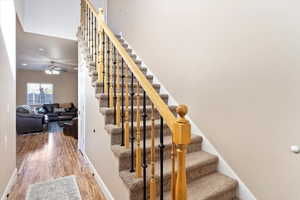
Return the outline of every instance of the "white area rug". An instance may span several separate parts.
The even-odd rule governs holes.
[[[30,185],[27,192],[26,199],[27,200],[81,200],[81,198],[78,186],[76,181],[76,177],[74,176],[67,176],[69,177],[64,177],[44,182]]]

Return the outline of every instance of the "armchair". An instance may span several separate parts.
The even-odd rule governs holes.
[[[44,115],[40,114],[36,114],[31,107],[26,105],[21,105],[23,106],[18,106],[16,110],[16,126],[17,132],[18,134],[22,134],[26,133],[43,131],[44,117]]]

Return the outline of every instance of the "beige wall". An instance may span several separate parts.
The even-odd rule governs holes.
[[[15,104],[16,100],[15,77],[15,60],[16,56],[15,51],[16,51],[15,46],[16,45],[15,38],[15,13],[13,1],[5,0],[0,0],[0,95],[0,138],[0,164],[1,162],[0,171],[0,199],[16,167],[16,140],[15,117]]]
[[[77,104],[77,73],[73,73],[67,72],[57,76],[52,75],[46,75],[43,71],[23,70],[19,70],[21,69],[17,70],[17,105],[20,105],[27,104],[26,96],[27,88],[27,83],[52,83],[54,88],[54,102],[57,103],[62,103],[73,102],[76,106]]]
[[[291,0],[285,1],[258,0],[238,1],[212,0],[208,1],[200,0],[181,1],[177,0],[110,0],[108,6],[109,21],[115,32],[123,32],[125,37],[178,102],[188,104],[190,108],[190,116],[220,152],[239,176],[243,180],[258,199],[265,200],[299,200],[300,175],[299,171],[300,161],[300,156],[289,152],[290,145],[295,144],[300,145],[300,80],[299,76],[300,72],[300,29],[299,12],[300,2]]]

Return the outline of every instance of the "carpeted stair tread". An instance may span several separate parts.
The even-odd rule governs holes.
[[[96,97],[100,102],[100,104],[99,102],[100,107],[105,107],[107,106],[108,96],[107,94],[102,93],[98,93],[97,92]],[[167,104],[168,102],[168,95],[166,94],[160,94],[161,99]],[[151,103],[153,102],[149,99],[148,95],[146,99],[146,104],[149,105],[153,104]],[[120,99],[120,103],[123,103],[121,102],[122,98],[122,93],[117,93],[117,97]],[[131,106],[131,95],[128,95],[129,103]],[[136,97],[133,97],[134,103],[135,106],[137,103]],[[124,106],[125,104],[125,92],[124,94]]]
[[[101,113],[105,115],[112,114],[114,114],[114,108],[102,107],[101,106],[100,111]],[[175,112],[177,107],[178,106],[168,106],[171,111]],[[152,106],[148,105],[146,107],[146,111],[148,112],[152,110]],[[142,104],[141,106],[140,104],[139,109],[141,110],[141,114],[142,114],[143,108]],[[133,109],[134,112],[136,112],[138,107],[136,106],[134,106]],[[129,113],[131,113],[131,108],[130,106]],[[142,119],[141,121],[141,126],[142,124]]]
[[[154,77],[152,76],[154,75],[149,75],[144,73],[144,74],[149,81],[152,82]],[[95,69],[92,74],[89,76],[93,77],[98,78],[98,74]],[[128,83],[132,82],[131,81],[131,73],[129,73],[128,76]],[[121,78],[122,75],[120,71],[120,84],[122,79]],[[126,83],[125,78],[124,76],[124,84]],[[134,82],[136,82],[136,79],[134,79]],[[94,81],[96,81],[95,79]]]
[[[188,179],[193,176],[191,174],[189,177],[189,173],[193,174],[192,171],[194,170],[201,171],[201,168],[205,168],[207,166],[211,166],[211,170],[207,173],[212,173],[216,171],[216,170],[218,159],[216,156],[203,151],[198,151],[196,152],[188,153],[186,156],[186,169],[188,176],[187,174]],[[128,170],[125,170],[120,172],[120,176],[124,182],[127,187],[132,191],[135,192],[139,189],[142,189],[143,184],[143,178],[136,178],[134,173],[129,172]],[[172,161],[173,160],[169,159],[168,160],[164,160],[164,172],[163,170],[164,177],[166,184],[170,181],[172,165]],[[155,164],[156,174],[156,179],[159,180],[158,175],[160,175],[160,163],[158,160]],[[147,176],[147,178],[149,181],[151,169],[150,171],[150,165],[148,165]],[[208,174],[204,174],[202,176],[206,175]],[[202,171],[206,171],[208,170],[204,170]]]
[[[100,82],[100,83],[97,81],[96,80],[93,84],[94,86],[101,87],[103,86],[103,82]],[[160,88],[160,84],[154,83],[152,83],[152,86],[156,89]],[[130,83],[128,84],[129,88],[129,91],[131,91],[131,88],[132,84]],[[133,86],[135,89],[137,85],[137,83],[134,83]],[[120,88],[121,90],[121,87]]]
[[[92,82],[92,86],[95,87],[95,86],[99,87],[103,86],[103,82],[98,82],[100,81],[96,80]],[[161,85],[156,83],[151,83],[153,86],[158,87]],[[130,88],[131,86],[131,81],[128,82],[129,90],[132,89]],[[121,89],[121,79],[118,79],[120,80],[119,84]],[[134,82],[134,86],[138,85],[136,84],[138,83]],[[114,79],[113,82],[114,84]],[[125,92],[125,87],[124,89]],[[125,86],[125,82],[124,85]]]
[[[211,174],[201,178],[188,184],[188,200],[233,200],[235,197],[235,193],[237,186],[237,181],[231,178],[216,172],[216,173]],[[164,194],[165,200],[171,200],[170,194],[171,193],[167,192]]]
[[[122,128],[117,126],[117,125],[112,124],[109,124],[105,125],[105,130],[110,134],[120,134],[122,130]],[[151,120],[147,120],[146,123],[147,134],[150,135],[148,131],[149,131],[149,128],[150,130],[152,126],[152,122]],[[154,120],[154,127],[156,128],[160,128],[160,120]],[[134,130],[135,132],[136,130],[137,123],[135,120],[133,124]],[[166,123],[164,123],[164,131],[165,133],[165,128],[168,128]],[[129,129],[131,129],[131,123],[129,120]],[[143,126],[141,123],[141,127],[143,128]]]
[[[126,148],[119,145],[112,145],[112,150],[117,157],[128,156],[129,156],[131,152],[130,148]],[[191,144],[199,143],[200,146],[202,142],[202,138],[203,137],[192,134],[191,139],[190,145]],[[169,148],[172,144],[172,136],[170,135],[166,135],[168,136],[164,136],[164,140],[165,150],[169,145]],[[147,151],[150,150],[151,146],[151,138],[147,138],[146,141],[146,145]],[[160,138],[158,137],[156,137],[155,140],[155,148],[158,149],[159,147],[160,142]],[[141,142],[141,149],[142,147],[142,140]],[[136,144],[136,141],[135,142]]]
[[[100,113],[104,115],[105,117],[105,124],[114,124],[114,118],[115,120],[114,112],[114,108],[102,107],[98,106],[100,107],[99,109]],[[137,107],[138,106],[133,106],[133,113],[131,113],[131,108],[130,106],[129,113],[129,121],[133,115],[133,120],[136,121],[137,113],[137,109],[141,110],[140,111],[141,117],[141,125],[142,123],[142,118],[143,110],[143,106]],[[151,119],[152,108],[151,105],[146,105],[146,121]],[[158,111],[155,108],[154,110],[154,119],[160,119],[160,115]],[[169,106],[170,111],[174,114],[174,117],[176,114],[176,106]],[[125,105],[123,108],[124,108],[125,111]],[[122,110],[122,107],[121,108]]]
[[[96,96],[97,99],[102,100],[106,100],[108,97],[108,95],[103,93],[98,93]],[[160,97],[163,99],[167,99],[168,98],[168,94],[160,94]],[[121,99],[121,93],[117,93],[117,97],[118,95]],[[129,95],[128,94],[129,98],[129,102],[131,100],[131,96]],[[125,96],[124,94],[124,98],[125,100]],[[134,98],[136,98],[135,96]]]
[[[130,164],[131,152],[130,148],[125,148],[124,146],[120,146],[120,143],[116,143],[118,144],[113,144],[111,145],[111,149],[115,156],[118,158],[119,162],[119,171],[125,170],[129,170],[130,168]],[[201,150],[202,138],[203,137],[192,135],[191,142],[188,146],[187,149],[187,153],[195,152]],[[163,159],[170,159],[171,154],[172,140],[171,133],[167,134],[165,134],[164,139],[164,146],[165,144]],[[146,148],[147,159],[149,162],[150,158],[150,148],[151,150],[150,143],[151,142],[150,138],[146,138],[146,143],[147,147]],[[159,150],[159,137],[155,137],[155,148],[158,153]],[[155,160],[159,159],[158,155],[157,157],[156,155]],[[135,140],[135,144],[136,146],[136,142]]]
[[[122,128],[117,126],[118,125],[111,124],[107,124],[106,126],[105,124],[105,129],[107,132],[107,133],[111,135],[111,143],[112,145],[117,144],[121,144],[121,140]],[[160,129],[161,123],[160,125],[160,120],[155,120],[154,123],[154,127],[155,137],[159,137],[160,133]],[[149,138],[151,137],[151,134],[149,134],[152,128],[152,122],[149,120],[147,120],[146,123],[146,130],[147,132],[146,137]],[[163,135],[171,135],[171,132],[166,123],[163,124],[164,129],[163,133],[165,134]],[[133,128],[134,134],[136,131],[137,124],[135,121],[133,124]],[[129,132],[131,135],[131,122],[129,122]],[[142,137],[143,139],[143,134]]]

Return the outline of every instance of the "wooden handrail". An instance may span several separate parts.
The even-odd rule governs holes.
[[[165,103],[157,92],[152,85],[147,79],[143,73],[122,45],[115,35],[108,26],[105,22],[102,17],[98,17],[98,23],[99,21],[101,27],[114,45],[117,50],[124,60],[124,61],[130,69],[138,81],[140,85],[145,91],[148,96],[153,103],[155,108],[156,108],[167,124],[169,128],[170,128],[172,133],[174,133],[174,127],[173,127],[176,122],[176,118],[169,108],[167,104]],[[99,16],[99,12],[98,12],[90,1],[91,0],[85,0],[91,8],[95,15]]]

